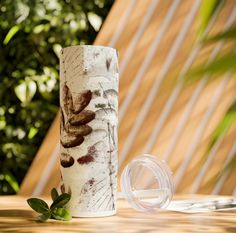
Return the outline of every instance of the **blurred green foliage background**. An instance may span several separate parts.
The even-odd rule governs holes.
[[[20,184],[38,149],[58,109],[59,91],[58,79],[59,66],[58,55],[62,47],[81,44],[91,44],[94,40],[98,32],[114,1],[115,0],[1,0],[0,3],[0,194],[11,194],[16,193],[19,189]]]

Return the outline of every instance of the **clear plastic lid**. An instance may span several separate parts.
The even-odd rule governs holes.
[[[172,199],[174,190],[173,184],[172,173],[164,160],[160,160],[153,156],[148,154],[144,154],[137,157],[130,162],[124,169],[121,176],[121,194],[133,208],[139,211],[146,212],[153,212],[159,209],[163,209],[167,207]]]

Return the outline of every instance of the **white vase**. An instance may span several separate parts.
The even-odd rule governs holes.
[[[61,118],[61,125],[60,129],[61,135],[60,163],[62,180],[61,183],[61,191],[71,193],[71,199],[67,206],[73,217],[94,217],[115,215],[116,211],[117,173],[117,154],[118,138],[117,134],[118,118],[118,85],[119,81],[117,52],[114,48],[99,46],[73,46],[62,49],[60,60],[60,96]]]

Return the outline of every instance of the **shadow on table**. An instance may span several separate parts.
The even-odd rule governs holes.
[[[28,217],[32,218],[33,216],[32,211],[30,210],[13,209],[6,209],[4,210],[0,210],[0,217],[9,217],[9,218],[13,217],[22,218]]]

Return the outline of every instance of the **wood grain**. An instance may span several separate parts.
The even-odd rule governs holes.
[[[15,196],[6,196],[4,197],[0,197],[0,231],[3,233],[9,232],[14,233],[14,232],[37,233],[45,232],[49,233],[54,232],[81,232],[85,233],[94,232],[100,233],[111,232],[140,233],[168,232],[166,233],[202,232],[227,233],[236,231],[236,221],[234,212],[218,212],[195,214],[186,214],[164,211],[153,214],[147,214],[135,211],[129,207],[125,201],[119,200],[118,203],[118,212],[115,216],[103,218],[74,218],[69,222],[65,222],[50,220],[44,223],[39,223],[34,220],[37,215],[27,204],[25,197]],[[183,196],[175,197],[178,199],[188,198]]]

